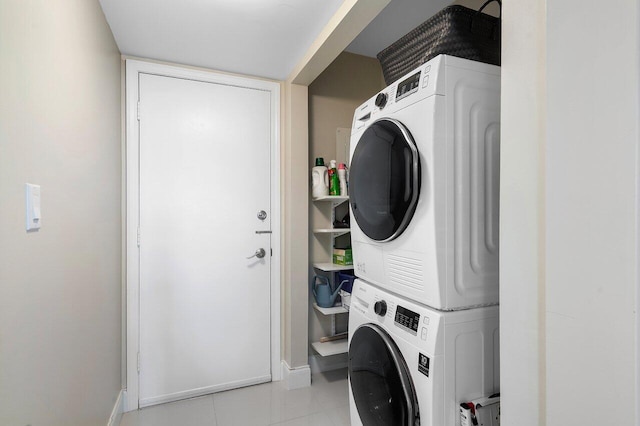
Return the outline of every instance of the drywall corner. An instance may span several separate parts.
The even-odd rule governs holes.
[[[545,215],[546,67],[546,21],[545,2],[526,0],[519,2],[504,2],[502,10],[501,128],[500,215],[500,307],[501,417],[504,424],[527,426],[544,425],[546,417],[545,352]]]

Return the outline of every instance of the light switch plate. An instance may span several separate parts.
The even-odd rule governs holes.
[[[25,183],[25,199],[26,221],[26,231],[32,231],[40,229],[41,225],[41,208],[40,185]]]

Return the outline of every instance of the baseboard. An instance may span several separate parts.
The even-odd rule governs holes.
[[[283,359],[282,364],[282,380],[287,390],[291,390],[311,386],[311,370],[309,365],[298,367],[292,369]]]
[[[119,393],[112,411],[108,422],[107,426],[119,426],[121,421],[124,410],[125,394],[126,391],[123,388]]]
[[[348,358],[346,354],[337,355],[328,357],[314,356],[316,355],[309,356],[309,363],[312,374],[320,373],[346,368],[348,367]]]
[[[167,394],[139,400],[139,407],[142,408],[174,401],[198,397],[215,393],[227,390],[235,389],[247,386],[264,383],[271,381],[271,375],[265,375],[267,376],[256,377],[248,379],[225,383],[212,386],[208,386],[195,389]]]

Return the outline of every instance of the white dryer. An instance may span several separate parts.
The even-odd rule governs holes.
[[[450,312],[437,311],[398,296],[356,279],[351,299],[349,326],[349,391],[351,426],[460,426],[459,404],[499,392],[499,355],[498,306]]]
[[[453,310],[498,303],[498,240],[500,117],[500,67],[450,56],[440,55],[385,89],[356,109],[352,127],[349,181],[352,243],[355,274],[360,278],[440,310]]]

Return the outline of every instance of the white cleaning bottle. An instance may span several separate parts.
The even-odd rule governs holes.
[[[346,171],[346,167],[344,163],[340,163],[338,169],[338,174],[340,186],[340,193],[343,197],[348,195],[347,182]]]
[[[324,160],[322,157],[318,157],[315,162],[316,166],[312,168],[312,197],[316,198],[329,195],[329,184],[328,169],[324,164]]]

